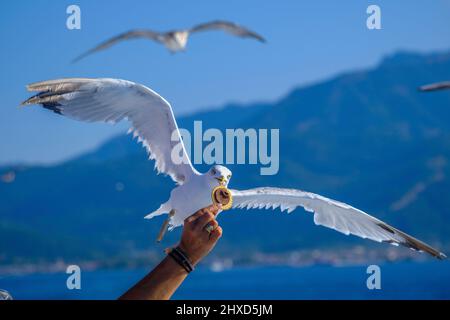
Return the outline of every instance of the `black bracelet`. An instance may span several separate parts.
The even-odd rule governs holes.
[[[188,256],[181,248],[177,247],[176,246],[175,251],[176,253],[182,256],[184,265],[192,272],[194,269],[194,267],[190,260]]]
[[[191,263],[183,251],[178,248],[174,248],[170,251],[169,255],[179,264],[189,273],[193,271],[194,268],[193,267]]]
[[[169,257],[170,256],[181,266],[189,273],[193,271],[194,269],[193,265],[192,264],[187,256],[180,248],[176,247],[171,249],[168,253]]]

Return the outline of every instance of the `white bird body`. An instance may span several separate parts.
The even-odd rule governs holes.
[[[211,195],[214,188],[222,185],[227,186],[228,182],[220,183],[213,175],[212,177],[209,173],[192,175],[188,181],[176,187],[171,191],[169,200],[165,203],[161,205],[159,209],[145,217],[149,219],[162,214],[169,213],[172,209],[176,213],[171,220],[169,226],[170,230],[176,227],[183,225],[184,220],[190,216],[195,212],[210,205],[212,201]],[[222,166],[215,166],[215,168],[220,175],[223,175],[222,171],[228,170],[227,175],[229,170]]]
[[[186,48],[189,36],[189,31],[178,31],[174,32],[168,33],[166,37],[164,42],[163,42],[167,49],[173,52],[183,51]]]
[[[87,79],[73,78],[45,81],[29,85],[28,89],[39,93],[24,102],[25,105],[38,104],[59,114],[82,121],[93,122],[99,121],[113,123],[126,119],[132,124],[130,129],[148,151],[150,159],[155,160],[155,166],[158,172],[168,175],[179,185],[171,191],[168,201],[161,205],[159,209],[145,217],[150,218],[160,215],[170,213],[169,230],[182,225],[185,219],[197,211],[212,204],[212,190],[219,185],[227,186],[231,178],[231,171],[225,167],[218,165],[212,167],[208,172],[201,174],[193,167],[187,154],[170,104],[158,94],[145,86],[128,81],[113,79]],[[347,235],[351,234],[376,241],[405,246],[411,249],[426,252],[440,259],[446,257],[443,253],[372,216],[347,204],[315,194],[294,189],[265,187],[246,190],[230,190],[233,198],[233,208],[262,209],[276,209],[291,212],[299,206],[314,214],[314,223],[325,226]],[[182,145],[180,159],[174,162],[172,152],[178,145]]]

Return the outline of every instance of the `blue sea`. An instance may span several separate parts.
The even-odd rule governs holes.
[[[414,262],[389,263],[381,264],[381,289],[368,290],[366,282],[368,277],[367,266],[348,266],[344,267],[326,266],[292,267],[238,267],[218,272],[205,268],[199,268],[192,273],[175,294],[174,299],[450,299],[450,262],[433,261],[420,263]],[[134,270],[103,270],[82,272],[81,283],[81,290],[68,290],[66,286],[66,273],[36,274],[21,276],[0,276],[0,289],[8,290],[14,299],[115,299],[150,271],[142,268]]]

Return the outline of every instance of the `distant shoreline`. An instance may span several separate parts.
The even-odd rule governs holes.
[[[424,254],[410,250],[403,250],[399,248],[392,247],[380,249],[366,248],[362,246],[356,246],[351,248],[342,248],[331,250],[318,250],[320,249],[291,251],[283,253],[269,253],[257,252],[247,257],[238,256],[232,257],[226,257],[214,255],[205,260],[202,266],[210,269],[214,271],[220,271],[236,267],[257,267],[278,266],[303,267],[317,265],[342,266],[350,266],[376,264],[391,262],[416,261],[416,262],[431,261],[436,260]],[[129,258],[112,258],[109,260],[104,260],[66,261],[62,259],[51,262],[12,264],[0,266],[0,276],[25,275],[44,273],[60,273],[66,271],[67,266],[74,264],[79,265],[83,271],[92,271],[104,269],[136,269],[146,267],[150,268],[157,264],[162,257],[157,257],[153,254],[146,254],[145,252],[139,254],[139,258],[127,257]]]

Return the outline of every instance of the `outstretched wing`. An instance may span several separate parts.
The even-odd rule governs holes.
[[[202,24],[197,25],[190,29],[191,33],[203,31],[218,30],[222,30],[229,33],[240,37],[253,38],[261,42],[266,42],[266,40],[260,35],[253,31],[232,22],[224,21],[216,20],[218,21],[213,21]]]
[[[448,82],[443,82],[435,83],[427,85],[422,86],[418,89],[421,91],[434,91],[441,90],[450,89],[450,81],[446,81]]]
[[[241,191],[235,190],[231,190],[234,208],[261,209],[274,209],[280,207],[281,211],[285,210],[289,213],[301,206],[307,211],[314,213],[314,221],[316,225],[321,225],[338,231],[347,235],[352,234],[363,238],[367,238],[379,242],[385,242],[397,245],[402,245],[415,250],[426,252],[440,259],[446,258],[444,254],[424,243],[365,213],[349,205],[329,199],[319,195],[298,190],[266,187]]]
[[[163,37],[160,33],[148,30],[130,30],[130,31],[120,34],[103,42],[95,47],[82,54],[76,58],[72,62],[74,63],[84,58],[89,55],[102,50],[109,48],[115,44],[122,41],[126,40],[142,38],[153,40],[162,43],[163,41]]]
[[[40,93],[23,102],[24,105],[38,104],[57,113],[77,120],[89,122],[107,122],[113,124],[127,118],[131,123],[130,130],[146,148],[149,154],[149,158],[156,161],[155,166],[158,171],[171,176],[174,181],[181,184],[193,174],[199,173],[193,168],[182,141],[172,109],[169,103],[155,92],[145,86],[124,80],[112,79],[91,79],[73,78],[40,82],[31,84],[27,87],[29,91],[36,91]],[[177,159],[173,160],[171,156],[174,146],[178,146]]]

